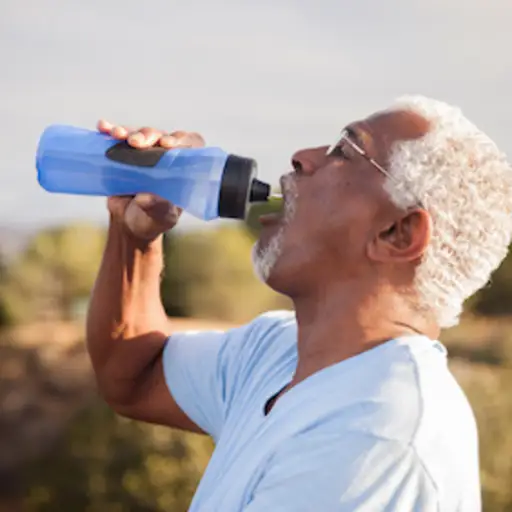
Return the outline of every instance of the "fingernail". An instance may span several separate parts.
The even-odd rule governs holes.
[[[117,137],[122,137],[126,134],[125,133],[122,127],[118,126],[114,126],[111,131],[112,136]]]
[[[153,206],[156,202],[156,198],[154,195],[145,193],[141,193],[136,196],[136,203],[140,206],[144,208],[145,207],[147,208]]]

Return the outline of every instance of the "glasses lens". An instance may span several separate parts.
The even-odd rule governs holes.
[[[341,132],[341,133],[336,139],[334,143],[330,145],[326,152],[326,155],[329,156],[338,145],[345,139],[346,135],[346,131],[345,130]]]

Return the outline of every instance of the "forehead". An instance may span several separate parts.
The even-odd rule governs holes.
[[[391,143],[400,140],[408,140],[420,138],[428,132],[430,127],[429,123],[426,119],[416,112],[404,110],[388,111],[378,112],[361,121],[354,123],[351,127],[361,132],[363,137],[370,137],[374,143]]]

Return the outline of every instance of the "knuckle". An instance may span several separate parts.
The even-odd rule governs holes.
[[[203,138],[199,133],[195,132],[190,132],[179,130],[180,131],[175,131],[170,134],[177,142],[179,145],[186,146],[197,147],[204,146],[205,142]]]
[[[147,137],[149,136],[153,137],[157,136],[161,136],[163,133],[162,131],[152,127],[144,126],[139,129],[138,132],[142,133],[143,135]]]
[[[177,140],[181,140],[186,137],[186,136],[188,132],[181,130],[176,130],[178,131],[174,131],[169,134],[172,137]]]
[[[205,145],[205,141],[203,137],[199,133],[195,132],[191,132],[190,135],[190,137],[194,145],[200,146],[204,146]]]

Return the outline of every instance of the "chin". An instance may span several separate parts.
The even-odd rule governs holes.
[[[261,239],[256,242],[252,249],[252,259],[254,271],[259,280],[266,284],[268,284],[275,270],[276,265],[281,257],[282,253],[283,240],[284,236],[283,229],[280,229],[273,237],[264,243]]]
[[[259,280],[268,285],[276,291],[280,291],[273,285],[277,282],[276,267],[282,261],[285,233],[288,229],[291,221],[295,215],[297,194],[296,185],[294,181],[288,177],[287,179],[282,178],[283,200],[283,207],[282,212],[277,215],[273,214],[261,217],[262,228],[259,239],[253,247],[252,252],[252,259],[254,271]]]

